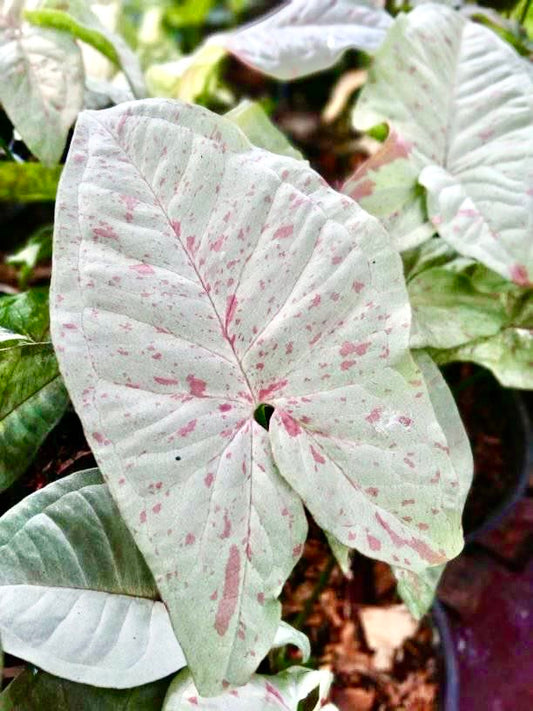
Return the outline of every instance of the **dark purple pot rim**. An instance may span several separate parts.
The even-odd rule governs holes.
[[[438,707],[439,711],[459,711],[460,686],[459,669],[451,630],[445,608],[436,598],[431,609],[431,614],[434,624],[439,632],[440,642],[440,682],[438,696]]]
[[[510,463],[514,470],[514,477],[515,485],[501,502],[499,506],[490,513],[484,523],[465,535],[465,543],[474,542],[480,536],[497,527],[517,502],[524,494],[528,486],[530,469],[533,465],[533,437],[530,419],[525,401],[518,390],[503,390],[508,398],[506,404],[510,417],[515,421],[516,426],[513,430],[513,436],[510,445],[511,458]]]

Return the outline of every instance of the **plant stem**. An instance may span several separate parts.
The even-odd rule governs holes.
[[[521,25],[523,25],[528,13],[529,8],[531,4],[531,0],[526,0],[519,21]]]
[[[336,563],[335,557],[330,553],[326,567],[322,572],[312,593],[306,601],[302,610],[298,615],[292,625],[296,630],[301,630],[310,614],[315,603],[326,586]]]

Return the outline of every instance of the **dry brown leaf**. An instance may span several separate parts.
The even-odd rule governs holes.
[[[391,671],[395,652],[407,639],[415,634],[418,624],[409,612],[405,605],[401,604],[388,607],[363,607],[358,611],[368,646],[374,651],[374,669],[382,671]]]
[[[340,116],[354,92],[362,87],[366,82],[368,74],[366,70],[362,69],[356,69],[343,74],[332,89],[331,96],[322,113],[321,119],[324,124],[330,124]]]

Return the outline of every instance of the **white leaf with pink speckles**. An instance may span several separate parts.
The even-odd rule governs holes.
[[[188,670],[183,670],[173,680],[168,690],[163,706],[162,711],[189,711],[193,708],[200,711],[298,711],[299,702],[307,698],[313,691],[318,690],[318,697],[316,703],[311,711],[318,711],[326,708],[330,711],[335,711],[336,707],[332,705],[325,706],[333,676],[328,670],[311,670],[300,667],[294,667],[274,676],[254,675],[246,685],[239,689],[228,691],[214,698],[206,698],[199,695]]]
[[[235,32],[213,37],[209,42],[221,44],[241,60],[255,69],[279,79],[291,80],[329,68],[337,61],[343,52],[349,49],[357,49],[372,52],[378,48],[392,22],[391,16],[375,2],[364,0],[294,0],[257,22]]]
[[[409,356],[410,311],[399,257],[381,226],[350,199],[335,192],[303,162],[255,148],[232,122],[197,107],[166,100],[152,100],[81,114],[58,192],[52,292],[52,333],[62,373],[109,487],[152,571],[199,690],[206,696],[218,694],[226,684],[245,684],[271,645],[281,616],[277,596],[300,554],[307,529],[301,498],[324,528],[345,544],[415,571],[457,554],[462,545],[460,517],[465,494],[419,370]],[[275,408],[269,432],[258,425],[252,415],[261,402]]]
[[[533,86],[527,65],[510,46],[489,29],[469,21],[449,8],[428,4],[397,18],[375,59],[369,82],[362,93],[355,110],[354,123],[360,128],[368,128],[383,121],[389,122],[410,151],[410,159],[420,172],[419,182],[426,188],[428,215],[438,233],[460,253],[475,258],[500,274],[524,286],[533,281]]]

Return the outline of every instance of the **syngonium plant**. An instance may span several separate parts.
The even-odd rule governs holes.
[[[147,100],[80,115],[57,197],[50,324],[61,371],[109,490],[153,577],[199,693],[208,697],[247,683],[271,645],[280,622],[279,592],[301,554],[307,528],[304,506],[325,531],[340,558],[351,548],[393,564],[412,609],[421,612],[442,565],[462,549],[461,514],[472,473],[471,453],[453,399],[432,360],[425,354],[410,355],[411,313],[399,256],[379,222],[348,197],[333,191],[304,161],[253,146],[235,123],[198,107],[167,100]]]
[[[533,388],[533,252],[530,244],[533,225],[533,73],[531,61],[517,53],[531,55],[531,42],[509,21],[490,10],[469,3],[415,3],[415,10],[394,18],[376,2],[342,0],[335,3],[292,0],[280,10],[247,27],[209,39],[208,45],[219,45],[259,71],[288,81],[331,66],[345,49],[356,48],[375,55],[369,70],[368,82],[356,102],[352,120],[356,128],[365,131],[387,123],[388,136],[381,147],[341,188],[384,224],[404,258],[409,295],[414,314],[411,347],[428,349],[439,364],[460,360],[473,361],[491,369],[504,386]]]

